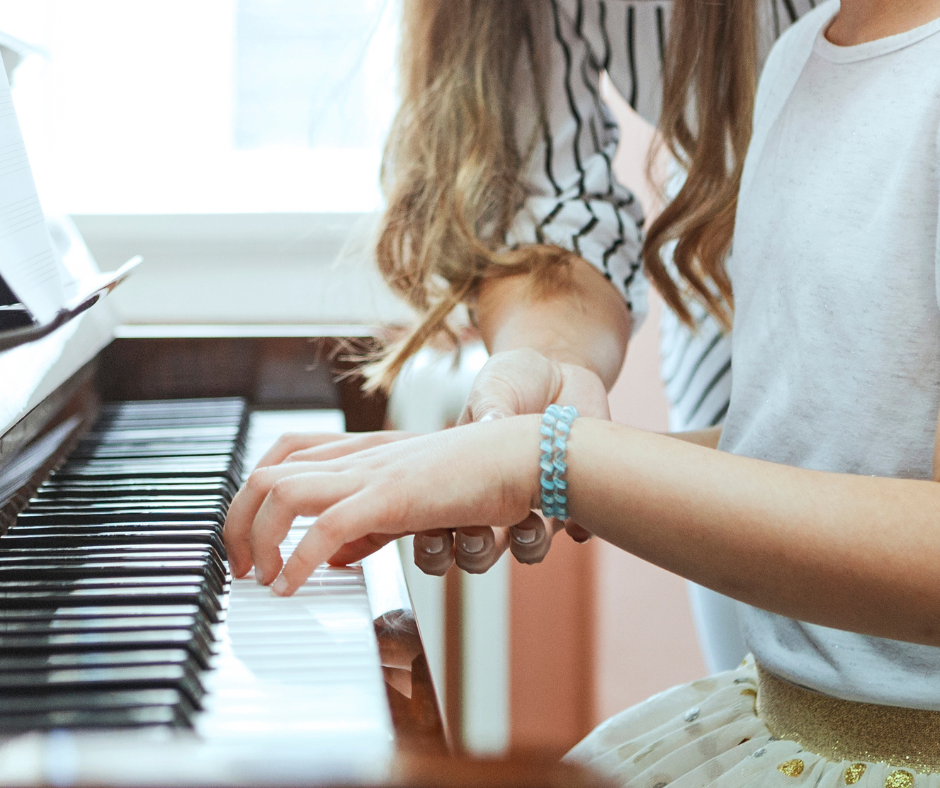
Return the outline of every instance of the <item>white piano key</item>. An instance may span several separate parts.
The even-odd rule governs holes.
[[[391,756],[393,731],[365,580],[361,566],[336,568],[320,566],[296,595],[288,599],[278,598],[255,582],[252,575],[232,582],[224,622],[218,626],[219,648],[205,681],[208,692],[205,710],[196,722],[199,735],[211,741],[252,736],[327,736],[341,749],[364,748]],[[343,429],[342,414],[335,411],[287,411],[252,413],[244,466],[248,472],[283,432],[335,432]],[[298,517],[280,548],[286,561],[315,519]]]

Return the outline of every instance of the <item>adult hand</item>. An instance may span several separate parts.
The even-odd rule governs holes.
[[[223,534],[233,575],[244,576],[254,564],[259,582],[273,583],[276,594],[292,594],[322,561],[345,564],[380,540],[389,541],[402,535],[436,530],[443,521],[460,528],[483,522],[502,528],[524,521],[539,498],[537,463],[540,419],[536,416],[523,416],[458,427],[438,433],[390,442],[326,460],[284,462],[256,469],[231,503]],[[319,517],[284,565],[278,547],[297,515]],[[305,451],[329,451],[335,440]]]
[[[532,349],[519,349],[494,354],[478,374],[459,423],[483,422],[526,414],[541,414],[551,404],[574,405],[582,416],[610,419],[606,388],[595,373],[581,366],[553,361]],[[443,575],[453,563],[470,573],[482,573],[492,567],[508,547],[519,562],[530,564],[541,562],[548,553],[554,535],[564,525],[556,520],[548,522],[534,512],[507,530],[481,526],[457,529],[441,529],[417,535],[414,541],[414,558],[416,565],[428,574]],[[590,538],[590,533],[570,522],[566,527],[573,539],[582,542]]]

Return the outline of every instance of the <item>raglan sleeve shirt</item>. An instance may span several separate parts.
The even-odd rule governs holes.
[[[512,247],[535,243],[555,245],[575,253],[597,268],[614,285],[625,300],[637,326],[646,313],[648,284],[641,270],[643,211],[635,196],[616,180],[612,166],[619,139],[618,127],[601,96],[601,76],[605,71],[632,105],[655,117],[660,88],[661,50],[665,35],[666,4],[641,0],[635,3],[582,0],[545,0],[546,35],[539,40],[543,84],[545,88],[544,107],[539,108],[532,65],[525,54],[521,57],[515,83],[517,143],[526,160],[523,177],[528,197],[510,229],[506,241]]]

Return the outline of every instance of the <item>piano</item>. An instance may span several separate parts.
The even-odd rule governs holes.
[[[403,752],[444,753],[444,728],[396,547],[391,545],[354,567],[320,568],[294,598],[281,600],[249,579],[232,580],[219,536],[229,500],[262,453],[284,431],[380,430],[385,412],[382,398],[363,398],[347,374],[355,362],[348,355],[365,340],[358,329],[328,328],[313,337],[266,336],[258,329],[228,337],[211,328],[154,330],[120,326],[104,301],[50,337],[0,356],[0,785],[133,784],[189,785],[387,782]],[[299,518],[281,549],[289,553],[312,522]]]

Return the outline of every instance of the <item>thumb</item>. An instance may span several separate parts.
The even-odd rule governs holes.
[[[478,423],[507,418],[514,415],[509,409],[495,405],[494,406],[482,409],[471,409],[468,405],[464,410],[460,418],[457,423],[461,425],[472,423]]]
[[[477,397],[471,396],[457,424],[465,424],[473,422],[482,422],[506,418],[516,415],[517,408],[509,400],[513,398],[496,396],[490,393],[485,397]]]

